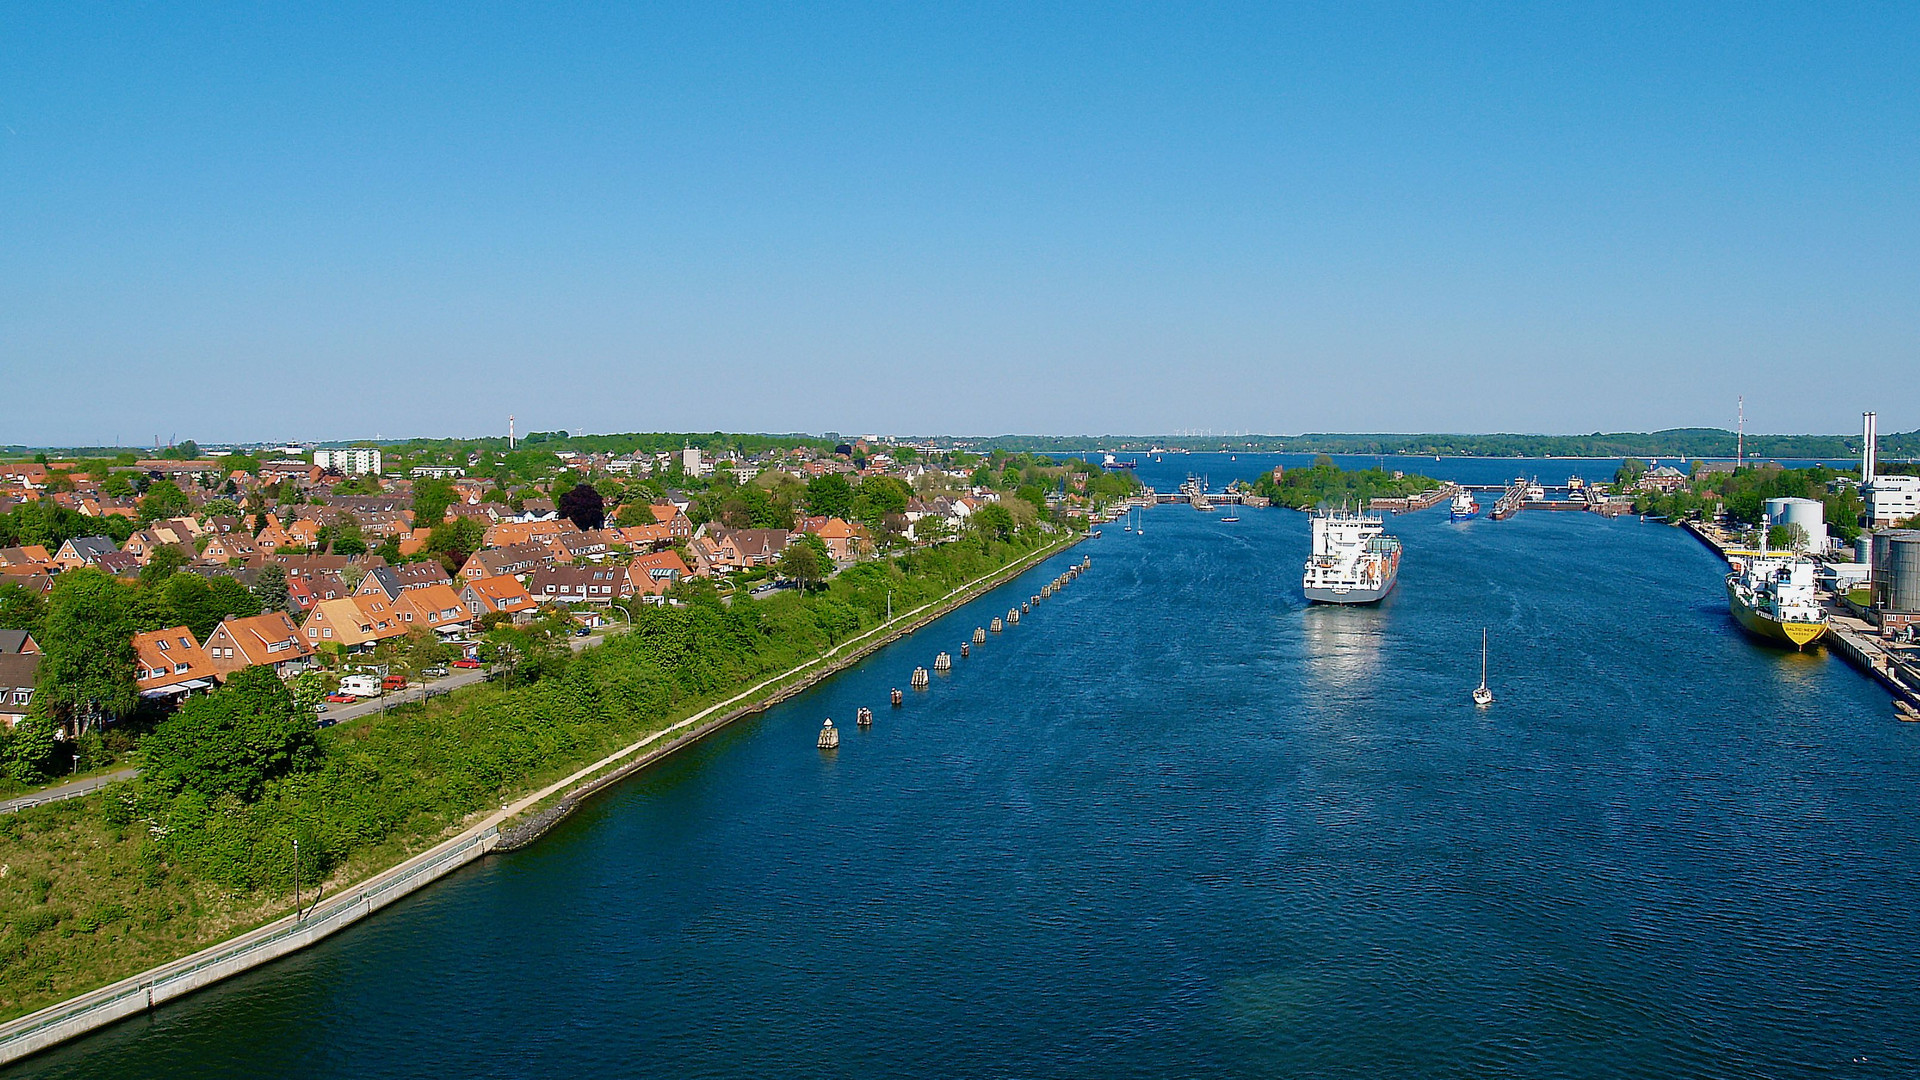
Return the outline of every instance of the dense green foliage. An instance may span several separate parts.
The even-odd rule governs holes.
[[[119,516],[100,518],[89,517],[46,499],[23,504],[0,516],[0,547],[43,544],[51,554],[71,538],[95,535],[107,536],[122,545],[138,526],[132,519]]]
[[[1271,498],[1275,505],[1304,510],[1345,505],[1355,510],[1364,509],[1371,499],[1409,496],[1440,487],[1441,482],[1428,477],[1410,474],[1396,478],[1393,474],[1379,469],[1343,470],[1325,455],[1320,455],[1311,467],[1284,470],[1277,479],[1272,473],[1262,474],[1253,485],[1253,493]]]
[[[236,673],[218,693],[190,699],[157,726],[142,742],[142,794],[152,801],[149,809],[158,819],[175,820],[182,811],[176,802],[184,797],[197,802],[190,812],[197,818],[205,813],[204,804],[227,796],[244,802],[257,801],[270,779],[311,770],[319,759],[312,714],[297,710],[289,688],[267,668],[249,668]],[[171,829],[168,837],[191,837],[191,829]]]
[[[1767,498],[1802,497],[1822,502],[1829,534],[1847,542],[1859,535],[1864,505],[1853,483],[1840,482],[1844,474],[1819,466],[1803,469],[1786,469],[1763,465],[1730,472],[1696,473],[1686,486],[1671,493],[1637,492],[1633,506],[1636,512],[1678,521],[1694,515],[1710,517],[1723,508],[1731,522],[1744,525],[1757,524],[1763,515]]]

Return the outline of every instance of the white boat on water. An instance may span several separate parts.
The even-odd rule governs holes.
[[[1479,512],[1479,507],[1469,492],[1463,489],[1453,496],[1450,507],[1450,520],[1457,521],[1465,520],[1475,517]]]
[[[1311,550],[1303,572],[1303,591],[1310,602],[1335,604],[1367,604],[1379,601],[1389,593],[1396,582],[1401,552],[1401,541],[1385,532],[1382,519],[1374,515],[1343,512],[1313,516],[1310,526]]]

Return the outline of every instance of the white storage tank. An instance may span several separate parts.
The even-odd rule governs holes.
[[[1765,504],[1766,514],[1773,525],[1797,525],[1805,534],[1805,550],[1824,553],[1827,548],[1827,533],[1824,518],[1824,504],[1815,500],[1793,497],[1768,498]]]

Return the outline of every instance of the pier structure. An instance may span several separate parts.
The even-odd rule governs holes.
[[[1828,614],[1828,630],[1817,642],[1827,646],[1880,683],[1893,694],[1897,706],[1904,704],[1902,719],[1908,719],[1907,710],[1920,709],[1920,663],[1885,638],[1880,629],[1835,594],[1822,589],[1817,591]],[[1681,525],[1723,560],[1731,563],[1730,553],[1738,547],[1732,537],[1715,525],[1688,520]]]

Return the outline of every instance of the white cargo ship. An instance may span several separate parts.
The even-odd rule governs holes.
[[[1380,601],[1390,592],[1396,582],[1401,553],[1400,540],[1385,533],[1382,519],[1372,515],[1341,513],[1315,515],[1311,520],[1311,552],[1304,569],[1303,590],[1308,601],[1335,604],[1366,604]]]

